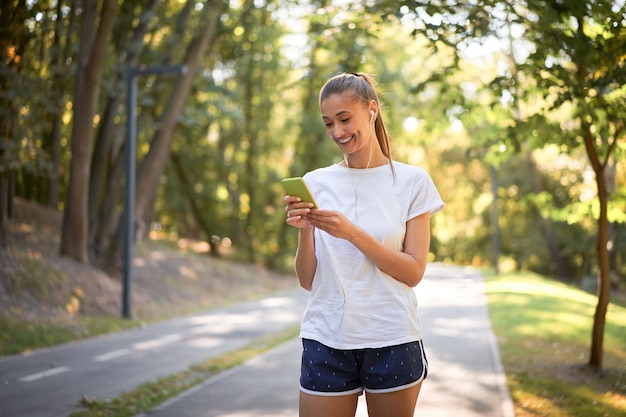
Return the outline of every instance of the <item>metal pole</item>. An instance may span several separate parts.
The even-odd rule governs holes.
[[[126,74],[127,84],[127,97],[126,146],[127,150],[126,167],[126,179],[124,213],[123,221],[124,225],[123,279],[122,306],[122,318],[132,318],[131,297],[131,286],[133,251],[135,230],[134,223],[136,168],[136,136],[137,132],[136,117],[137,87],[137,76],[142,75],[172,73],[183,75],[187,73],[187,65],[179,65],[175,66],[133,67],[128,69]]]
[[[131,69],[127,73],[127,119],[126,146],[127,150],[126,155],[126,180],[124,214],[124,228],[123,291],[123,303],[122,316],[125,318],[131,318],[131,291],[130,286],[132,267],[134,236],[135,229],[134,224],[135,191],[136,173],[135,165],[136,155],[136,115],[137,85],[136,74]]]
[[[492,211],[493,233],[494,259],[493,261],[495,273],[499,275],[499,255],[500,251],[499,232],[499,224],[497,206],[497,191],[498,187],[496,170],[494,166],[490,164],[490,170],[492,182]]]

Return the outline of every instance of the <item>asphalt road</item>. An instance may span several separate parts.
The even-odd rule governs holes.
[[[425,279],[415,288],[420,302],[420,315],[424,329],[424,344],[429,363],[428,376],[423,385],[414,415],[418,417],[514,417],[514,412],[500,360],[498,348],[489,318],[483,278],[475,269],[431,264],[427,268]],[[256,357],[244,365],[218,376],[166,403],[157,409],[139,417],[296,417],[298,413],[299,370],[301,349],[300,341],[296,339],[288,342],[263,355]],[[360,396],[356,417],[367,417],[365,398]]]
[[[133,389],[143,383],[176,373],[192,365],[246,345],[254,339],[299,323],[309,294],[300,288],[271,297],[132,330],[71,343],[26,354],[0,358],[0,417],[66,417],[74,410],[82,397],[104,400]],[[513,417],[513,410],[489,317],[482,276],[474,269],[429,263],[424,280],[416,288],[424,331],[424,343],[429,362],[429,375],[423,386],[415,415],[433,417]],[[297,407],[300,345],[296,339],[250,361],[243,366],[232,369],[169,401],[148,415],[155,417],[223,417],[296,416]],[[365,403],[360,400],[357,417],[366,417]]]
[[[0,358],[0,417],[66,417],[74,410],[82,397],[104,400],[133,389],[143,383],[176,373],[204,360],[244,346],[254,339],[299,323],[304,310],[307,294],[305,290],[295,289],[290,291],[256,301],[237,304],[231,307],[122,332],[89,339],[35,351],[27,354],[10,356]]]

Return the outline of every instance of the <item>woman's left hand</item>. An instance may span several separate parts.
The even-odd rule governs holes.
[[[305,218],[309,221],[311,225],[326,232],[335,237],[349,240],[349,238],[355,234],[357,227],[340,212],[332,210],[317,209],[306,214]]]

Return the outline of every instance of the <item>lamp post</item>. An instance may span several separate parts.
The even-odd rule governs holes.
[[[135,192],[136,172],[136,129],[137,77],[141,75],[163,74],[170,73],[182,75],[187,73],[187,65],[169,66],[131,67],[126,71],[127,91],[127,112],[126,135],[127,140],[126,177],[124,212],[124,237],[123,270],[122,313],[123,318],[131,318],[131,286],[134,234],[135,230],[134,225]]]
[[[499,274],[500,239],[500,235],[497,204],[497,198],[498,186],[497,175],[495,167],[490,163],[490,172],[492,181],[491,188],[493,198],[492,201],[492,212],[491,216],[493,225],[493,241],[494,253],[493,264],[496,275]]]

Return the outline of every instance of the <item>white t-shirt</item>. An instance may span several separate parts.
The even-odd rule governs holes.
[[[301,337],[314,340],[337,349],[377,348],[416,341],[422,339],[422,330],[417,311],[417,299],[412,288],[383,272],[347,240],[336,238],[316,228],[314,234],[317,265],[307,306],[301,325]],[[395,179],[389,164],[367,169],[353,169],[334,165],[307,173],[304,178],[320,209],[338,210],[351,221],[390,248],[402,251],[407,221],[427,212],[433,214],[443,208],[443,202],[429,175],[421,168],[394,161]]]

